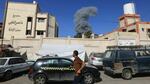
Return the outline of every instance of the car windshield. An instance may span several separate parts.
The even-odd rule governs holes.
[[[104,58],[111,58],[111,57],[112,52],[111,51],[107,51],[105,54]]]
[[[0,59],[0,65],[4,65],[7,60],[8,59]]]

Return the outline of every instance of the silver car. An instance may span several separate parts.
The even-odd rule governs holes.
[[[98,53],[92,52],[89,56],[89,63],[97,67],[98,68],[102,69],[103,65],[103,53]]]
[[[16,73],[28,70],[29,69],[29,65],[23,58],[19,57],[2,57],[4,58],[0,58],[0,77],[4,78],[6,80],[10,79],[14,73]]]

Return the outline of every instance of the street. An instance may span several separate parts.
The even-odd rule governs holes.
[[[104,74],[102,70],[101,73],[101,75],[102,81],[94,84],[149,84],[150,80],[150,74],[138,75],[137,75],[131,80],[124,80],[119,76],[115,77],[109,76]],[[1,81],[0,84],[33,84],[33,82],[29,80],[26,74],[19,74],[18,76],[18,74],[13,77],[15,78],[10,79],[12,80],[7,81],[3,82],[5,81]],[[71,84],[71,82],[66,82],[68,83],[64,82],[49,82],[49,84]]]

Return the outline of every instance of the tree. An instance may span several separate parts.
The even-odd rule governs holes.
[[[89,31],[84,33],[85,38],[90,38],[92,33],[93,32]],[[74,37],[75,38],[82,38],[82,34],[81,33],[77,33]]]
[[[92,32],[90,31],[86,32],[84,33],[86,34],[84,34],[86,38],[91,38],[91,36]]]
[[[75,38],[82,38],[82,34],[81,33],[77,33],[74,37]]]

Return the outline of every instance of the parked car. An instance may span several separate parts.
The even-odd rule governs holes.
[[[27,62],[26,64],[26,62],[23,58],[19,57],[2,57],[4,58],[0,58],[0,77],[1,77],[7,80],[11,78],[14,73],[16,73],[24,71],[29,70],[29,66]]]
[[[117,74],[121,74],[121,76],[125,79],[130,80],[128,79],[132,79],[132,76],[138,73],[150,73],[150,49],[142,49],[134,48],[134,50],[131,46],[131,49],[127,48],[123,47],[125,48],[118,49],[120,48],[116,49],[107,50],[104,57],[103,61],[104,69],[105,72],[115,74],[113,75]]]
[[[38,59],[35,63],[31,68],[28,75],[29,79],[33,80],[34,82],[34,84],[44,84],[48,81],[73,81],[74,79],[75,72],[73,66],[73,61],[71,59],[59,57],[48,57],[46,58],[42,58]],[[100,73],[97,68],[88,66],[87,66],[82,70],[82,74],[84,79],[85,84],[93,84],[95,82],[100,80]]]
[[[96,53],[92,52],[89,56],[89,63],[97,67],[102,69],[103,65],[103,53]]]

